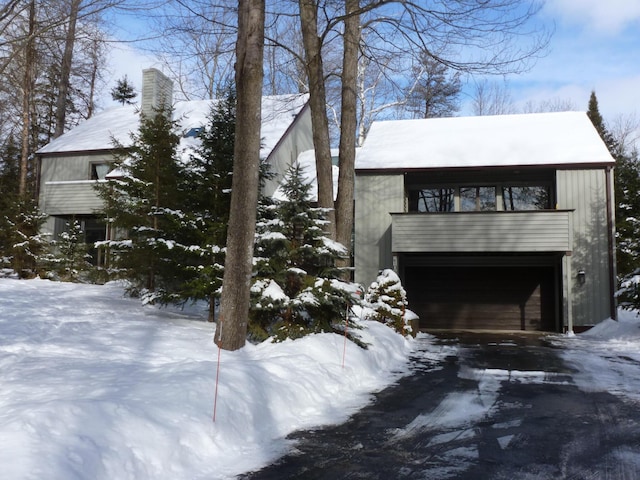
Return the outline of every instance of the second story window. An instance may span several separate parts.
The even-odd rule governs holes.
[[[496,211],[496,188],[492,186],[472,186],[468,187],[460,187],[460,211]]]
[[[504,210],[516,211],[523,210],[542,210],[551,208],[550,193],[550,187],[543,185],[530,185],[526,186],[502,186],[502,192],[503,206]]]
[[[454,202],[455,190],[452,188],[424,188],[426,189],[415,190],[410,193],[411,197],[410,202],[415,211],[424,212],[449,212],[454,211]]]
[[[91,165],[90,180],[104,180],[106,175],[110,170],[112,166],[108,163],[92,163]]]

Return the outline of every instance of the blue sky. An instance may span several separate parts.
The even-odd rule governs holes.
[[[529,101],[538,102],[554,100],[570,101],[578,110],[586,110],[590,92],[596,90],[601,111],[609,123],[619,116],[640,115],[640,0],[547,0],[540,14],[540,19],[550,28],[555,30],[546,56],[538,60],[530,71],[517,75],[511,75],[505,79],[515,108],[519,109]],[[142,68],[162,66],[156,61],[126,44],[112,54],[111,66],[112,74],[108,84],[112,85],[125,74],[140,88]],[[464,105],[460,114],[471,114],[470,107]],[[139,28],[145,23],[138,18],[135,22]]]
[[[508,79],[514,99],[518,102],[556,98],[570,100],[580,109],[586,109],[591,90],[595,90],[599,101],[600,110],[609,121],[614,117],[621,114],[628,115],[640,110],[640,0],[547,0],[540,17],[550,25],[555,24],[555,33],[551,41],[549,54],[538,61],[531,71]]]

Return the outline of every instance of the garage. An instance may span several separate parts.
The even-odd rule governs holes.
[[[420,316],[420,328],[425,329],[477,329],[543,331],[557,331],[559,323],[559,293],[556,267],[552,265],[541,265],[536,265],[417,265],[404,267],[404,285],[408,295],[409,308]]]

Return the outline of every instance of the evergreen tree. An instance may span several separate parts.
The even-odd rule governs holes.
[[[180,137],[177,133],[178,123],[171,119],[172,111],[169,107],[161,107],[148,116],[141,116],[139,133],[132,135],[133,145],[125,149],[120,146],[114,167],[123,173],[120,178],[95,186],[105,203],[104,215],[113,230],[124,233],[122,239],[104,242],[104,247],[110,249],[112,260],[132,283],[130,293],[144,293],[146,301],[155,301],[162,298],[165,293],[175,291],[183,280],[181,276],[182,270],[175,267],[183,261],[183,249],[179,248],[193,230],[189,224],[184,222],[184,210],[187,187],[185,169],[177,154]]]
[[[20,149],[10,136],[0,152],[0,214],[0,267],[13,269],[19,276],[27,278],[37,275],[48,258],[48,239],[40,234],[40,229],[46,218],[39,210],[36,202],[30,195],[25,198],[20,195],[18,187],[20,174]]]
[[[0,153],[0,192],[3,192],[0,196],[0,267],[5,268],[11,268],[13,253],[13,246],[16,241],[13,225],[15,225],[19,211],[19,198],[18,193],[19,171],[19,163],[20,153],[19,149],[12,139],[9,140]]]
[[[335,263],[346,255],[346,249],[327,237],[324,230],[326,210],[312,207],[309,194],[310,184],[304,183],[300,167],[296,165],[289,170],[282,188],[285,199],[261,208],[261,217],[257,225],[256,260],[256,275],[252,290],[252,302],[250,314],[250,331],[253,338],[259,341],[270,336],[278,339],[299,337],[314,332],[334,330],[339,323],[343,321],[348,303],[353,301],[344,283],[339,280],[342,271]]]
[[[415,84],[411,86],[407,92],[407,107],[413,114],[415,118],[451,117],[459,108],[457,98],[462,90],[461,76],[460,72],[451,73],[451,69],[434,58],[427,52],[423,52],[419,58],[419,64],[411,69],[416,79]]]
[[[34,199],[18,200],[16,215],[14,219],[9,219],[8,224],[10,236],[13,240],[11,263],[13,270],[22,278],[34,278],[50,260],[48,239],[39,232],[46,219],[46,215],[41,214]]]
[[[592,91],[590,97],[588,104],[587,116],[588,116],[612,155],[616,157],[618,146],[616,141],[612,135],[611,135],[606,126],[603,118],[599,111],[598,102],[595,91]]]
[[[53,258],[54,269],[63,281],[78,281],[82,272],[88,271],[92,266],[90,262],[91,257],[88,251],[88,246],[85,241],[84,235],[80,223],[76,220],[67,223],[67,230],[61,233],[54,244],[58,254]]]
[[[116,86],[111,89],[111,96],[113,100],[119,102],[123,105],[127,104],[128,105],[132,104],[134,99],[137,95],[133,86],[129,81],[126,74],[122,79],[118,80]]]
[[[587,113],[594,126],[607,146],[616,163],[614,173],[614,194],[616,203],[615,210],[616,246],[616,266],[621,288],[618,294],[621,305],[625,307],[640,308],[640,290],[636,276],[640,268],[640,163],[637,150],[627,152],[616,138],[608,131],[603,118],[600,114],[596,95],[593,91],[590,97]]]
[[[209,321],[214,321],[215,303],[219,295],[222,282],[227,226],[229,217],[235,135],[236,102],[234,90],[229,89],[226,96],[215,103],[210,112],[207,125],[198,135],[202,143],[190,157],[187,170],[189,188],[188,195],[188,208],[194,230],[193,245],[187,250],[191,258],[184,265],[186,281],[177,295],[183,300],[206,299],[209,303]]]
[[[369,287],[364,297],[365,304],[372,312],[366,316],[387,325],[403,335],[415,335],[417,332],[412,331],[411,322],[418,319],[415,313],[408,309],[408,303],[405,291],[401,284],[400,279],[394,271],[389,269],[384,269],[378,276],[376,280]]]
[[[640,164],[637,149],[627,153],[618,153],[616,157],[615,180],[616,218],[617,268],[619,277],[623,278],[635,272],[640,266]]]

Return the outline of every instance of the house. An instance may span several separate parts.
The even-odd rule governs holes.
[[[138,132],[140,113],[150,112],[162,102],[172,103],[172,82],[157,69],[143,70],[143,85],[140,106],[126,105],[108,109],[92,117],[37,151],[39,170],[39,204],[41,211],[49,216],[42,231],[56,237],[67,229],[67,224],[71,219],[80,220],[88,243],[104,240],[107,234],[105,226],[98,212],[103,205],[94,188],[96,182],[104,182],[112,169],[114,140],[124,146],[131,145],[131,133]],[[277,175],[266,183],[264,192],[269,196],[274,193],[284,174],[299,153],[312,147],[311,121],[307,94],[265,96],[262,101],[262,140],[261,155],[271,166],[271,171]],[[180,148],[185,152],[198,141],[195,133],[204,126],[213,100],[178,102],[174,104],[174,118],[178,119],[183,132]]]
[[[443,329],[491,329],[561,331],[580,331],[617,314],[614,296],[615,274],[613,174],[614,161],[586,114],[579,111],[537,114],[388,121],[374,123],[356,159],[355,220],[355,281],[367,286],[382,268],[393,268],[401,276],[411,309],[420,315],[420,328]]]

